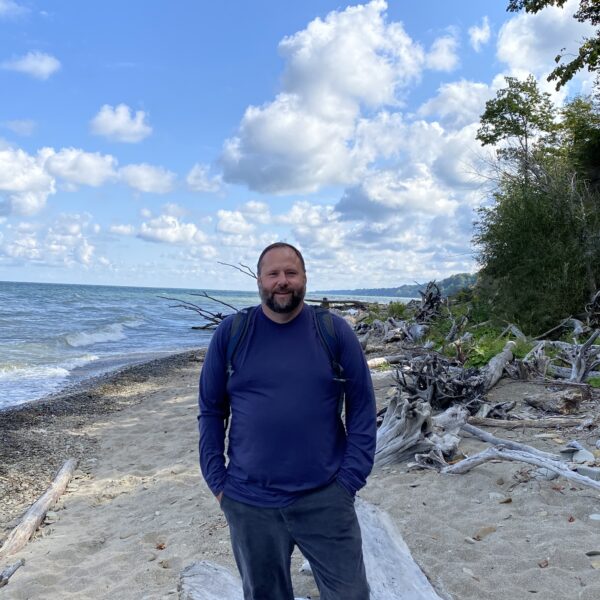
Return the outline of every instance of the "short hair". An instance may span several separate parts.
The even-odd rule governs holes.
[[[265,254],[271,250],[278,248],[289,248],[296,254],[300,261],[302,266],[303,271],[306,272],[305,263],[302,255],[298,249],[292,245],[288,243],[284,242],[275,242],[266,247],[261,253],[258,260],[257,265],[257,275],[260,275],[261,267],[261,263]]]

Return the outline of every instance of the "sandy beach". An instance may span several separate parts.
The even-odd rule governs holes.
[[[0,414],[0,539],[4,539],[21,514],[43,492],[64,460],[72,455],[80,461],[75,476],[45,525],[22,551],[3,561],[1,567],[23,558],[26,562],[0,592],[1,598],[41,600],[62,598],[128,600],[176,598],[179,572],[194,560],[207,559],[234,570],[226,523],[217,503],[200,477],[197,456],[197,382],[202,353],[198,350],[127,369],[68,394]],[[520,463],[489,463],[465,475],[445,476],[429,471],[409,471],[403,464],[375,471],[360,496],[388,512],[400,530],[413,555],[440,595],[457,600],[516,600],[532,598],[547,600],[597,600],[600,596],[600,558],[585,554],[600,549],[600,522],[589,517],[600,512],[600,493],[562,479],[540,480],[533,477],[534,468]],[[508,431],[492,430],[496,435],[528,443],[543,450],[554,451],[572,438],[592,449],[598,437],[598,430],[568,431],[529,429]],[[317,596],[311,577],[297,572],[302,558],[295,554],[293,569],[296,596]],[[491,394],[497,399],[522,397],[534,384],[502,382]],[[379,404],[383,402],[391,381],[389,375],[377,373],[375,379]],[[475,440],[465,440],[460,449],[468,455],[484,446]]]

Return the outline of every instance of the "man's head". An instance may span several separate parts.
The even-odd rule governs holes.
[[[306,288],[306,276],[304,260],[300,252],[292,245],[278,241],[264,249],[259,258],[257,266],[257,281],[262,304],[266,314],[275,321],[286,321],[294,317],[301,311]]]

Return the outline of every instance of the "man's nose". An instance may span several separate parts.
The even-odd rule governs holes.
[[[282,272],[278,274],[277,279],[277,285],[280,287],[284,287],[288,285],[288,280],[287,275],[284,273],[286,272]]]

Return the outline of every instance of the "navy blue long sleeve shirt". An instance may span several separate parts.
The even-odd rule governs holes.
[[[233,375],[226,377],[226,351],[233,318],[226,318],[216,330],[207,352],[201,374],[199,395],[200,461],[203,476],[214,495],[221,492],[236,500],[257,506],[274,507],[286,506],[303,494],[337,480],[351,495],[364,486],[373,465],[376,435],[376,408],[370,373],[356,336],[347,322],[332,314],[340,349],[339,360],[345,372],[345,427],[339,412],[340,384],[335,381],[330,360],[317,331],[312,309],[305,306],[298,316],[288,323],[278,324],[266,317],[260,307],[251,313],[247,333],[237,350],[233,360]],[[228,402],[231,408],[227,467],[225,461],[225,436],[224,423]]]

